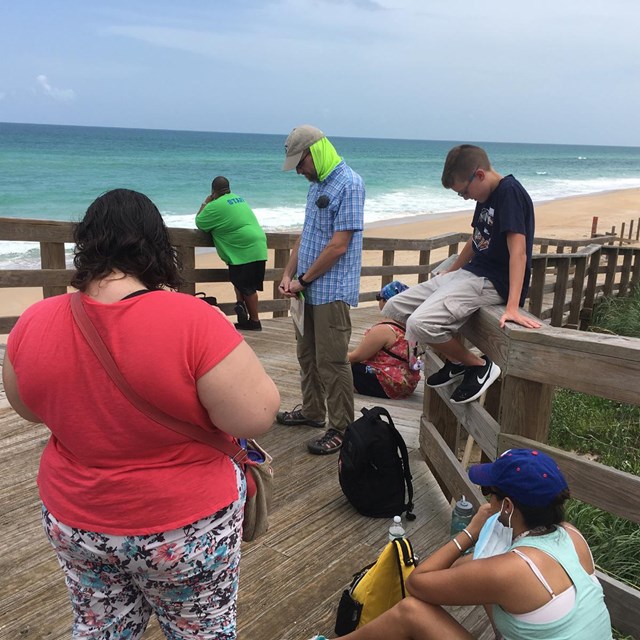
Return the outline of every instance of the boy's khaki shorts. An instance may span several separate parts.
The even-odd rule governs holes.
[[[382,311],[383,315],[407,325],[406,338],[410,343],[435,344],[446,342],[451,339],[469,317],[473,313],[480,307],[505,303],[503,298],[498,294],[493,285],[487,278],[477,276],[463,269],[434,277],[428,281],[411,287],[387,301]]]

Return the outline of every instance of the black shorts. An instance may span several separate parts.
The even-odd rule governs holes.
[[[368,373],[366,366],[362,363],[351,363],[352,372],[355,391],[360,394],[374,397],[385,398],[389,398],[382,387],[375,373]]]
[[[234,286],[242,295],[249,296],[263,290],[263,284],[265,273],[266,261],[257,261],[238,265],[228,265],[230,281]]]

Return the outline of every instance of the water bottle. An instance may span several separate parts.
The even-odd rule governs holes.
[[[393,517],[393,522],[389,528],[389,540],[392,541],[397,538],[403,538],[405,535],[405,531],[402,524],[401,516],[398,515]]]
[[[464,494],[461,499],[456,502],[452,512],[452,516],[450,534],[452,538],[458,533],[462,531],[470,522],[474,514],[474,508],[472,503],[466,500]]]

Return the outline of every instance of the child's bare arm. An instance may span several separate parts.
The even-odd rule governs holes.
[[[521,313],[519,305],[526,267],[526,240],[525,235],[513,232],[507,232],[507,243],[509,250],[509,289],[508,298],[505,311],[500,320],[500,326],[504,328],[506,321],[511,321],[528,328],[538,328],[541,326],[539,322],[528,317]]]

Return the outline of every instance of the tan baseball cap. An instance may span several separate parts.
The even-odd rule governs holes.
[[[309,148],[314,143],[325,137],[325,134],[319,129],[311,125],[304,124],[294,128],[285,141],[285,160],[282,171],[288,171],[294,169],[299,162],[305,150]]]

